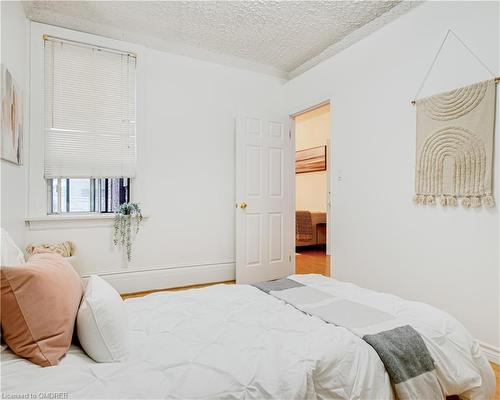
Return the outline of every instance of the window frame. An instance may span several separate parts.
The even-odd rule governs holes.
[[[55,174],[49,178],[44,177],[43,181],[46,192],[46,203],[38,211],[50,217],[89,217],[108,216],[113,214],[119,205],[132,201],[132,186],[135,179],[133,175],[124,177],[111,175],[111,177],[104,174],[100,177],[98,172],[96,177],[59,177]],[[106,40],[88,40],[84,37],[75,37],[71,34],[56,34],[58,28],[54,28],[43,34],[43,45],[38,55],[44,67],[40,76],[42,79],[40,88],[44,110],[41,116],[41,127],[44,132],[47,128],[47,114],[48,98],[45,92],[46,77],[45,73],[46,69],[46,43],[52,41],[58,43],[89,48],[93,51],[101,51],[118,54],[122,58],[127,57],[127,66],[133,61],[133,91],[126,92],[133,94],[134,101],[133,119],[130,115],[130,111],[127,107],[127,118],[122,117],[122,121],[133,122],[134,136],[134,149],[137,150],[137,128],[136,124],[138,111],[137,102],[137,53],[128,49],[123,49],[119,46],[108,45]],[[70,181],[74,179],[89,180],[89,191],[88,196],[80,196],[74,192],[71,197]],[[73,208],[78,207],[85,211],[71,211],[71,203],[73,203]],[[66,181],[65,187],[66,193],[62,193],[61,182]],[[54,183],[57,179],[57,194],[54,194]],[[41,164],[42,171],[46,166]],[[128,78],[129,69],[126,73]],[[62,200],[66,201],[62,205]],[[126,85],[130,85],[129,81]]]
[[[114,215],[109,213],[89,213],[81,214],[73,213],[61,215],[56,214],[48,215],[47,188],[47,182],[44,176],[44,154],[45,138],[41,133],[46,129],[45,94],[44,44],[43,37],[49,36],[109,49],[114,49],[120,52],[133,54],[137,57],[136,74],[136,125],[137,147],[140,142],[140,132],[139,123],[142,119],[143,111],[139,104],[139,100],[143,95],[142,77],[141,73],[143,66],[139,61],[143,52],[141,47],[132,43],[125,43],[109,38],[94,36],[87,33],[74,31],[59,27],[44,24],[32,23],[29,35],[31,46],[31,56],[29,60],[29,80],[31,84],[27,86],[29,94],[29,102],[33,105],[24,116],[29,119],[30,130],[33,134],[25,141],[27,176],[27,199],[25,220],[29,230],[61,229],[71,227],[77,229],[81,227],[108,226]],[[138,201],[139,194],[135,176],[130,182],[131,201]],[[147,218],[146,213],[143,218]]]
[[[47,203],[46,214],[50,216],[85,215],[109,215],[115,212],[112,208],[108,194],[110,183],[112,179],[121,179],[128,184],[121,186],[128,188],[123,202],[119,198],[119,204],[132,201],[132,178],[55,178],[53,179],[46,179],[47,199]],[[90,184],[89,197],[89,211],[71,211],[69,189],[70,191],[70,179],[88,179]],[[66,211],[62,211],[62,181],[67,180],[66,187]],[[54,195],[53,190],[54,184],[53,180],[57,180],[57,210],[54,212]],[[106,195],[102,196],[102,185],[106,185],[105,194]],[[121,189],[119,194],[121,199],[122,192]],[[104,208],[103,206],[104,199]]]

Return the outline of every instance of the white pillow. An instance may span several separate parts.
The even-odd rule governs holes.
[[[104,280],[98,276],[93,275],[89,278],[77,316],[77,321],[76,325],[78,338],[85,352],[94,360],[98,362],[118,362],[126,360],[129,353],[129,338],[130,336],[127,313],[124,302],[116,290]]]
[[[25,263],[25,259],[23,254],[21,250],[17,247],[15,243],[10,236],[7,231],[1,228],[0,235],[0,242],[1,250],[0,248],[1,258],[1,266],[16,266]]]

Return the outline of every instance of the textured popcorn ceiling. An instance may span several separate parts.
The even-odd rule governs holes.
[[[24,3],[27,17],[32,20],[140,44],[159,49],[216,62],[257,70],[286,78],[297,75],[406,11],[413,4],[399,1],[139,1],[33,1]]]

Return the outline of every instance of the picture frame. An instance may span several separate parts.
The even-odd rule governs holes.
[[[296,152],[295,170],[296,174],[309,173],[311,172],[324,171],[327,169],[326,161],[327,157],[327,145],[322,145],[324,146],[320,146],[297,151]]]
[[[22,165],[23,137],[23,96],[21,87],[3,63],[0,65],[1,73],[1,88],[0,99],[1,103],[0,118],[1,133],[0,134],[0,155],[1,159],[12,163],[16,165]]]

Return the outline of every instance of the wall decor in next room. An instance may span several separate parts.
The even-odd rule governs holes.
[[[320,146],[316,147],[310,148],[304,150],[296,151],[296,174],[306,173],[320,171],[324,171],[327,169],[326,164],[326,156],[327,146]]]

